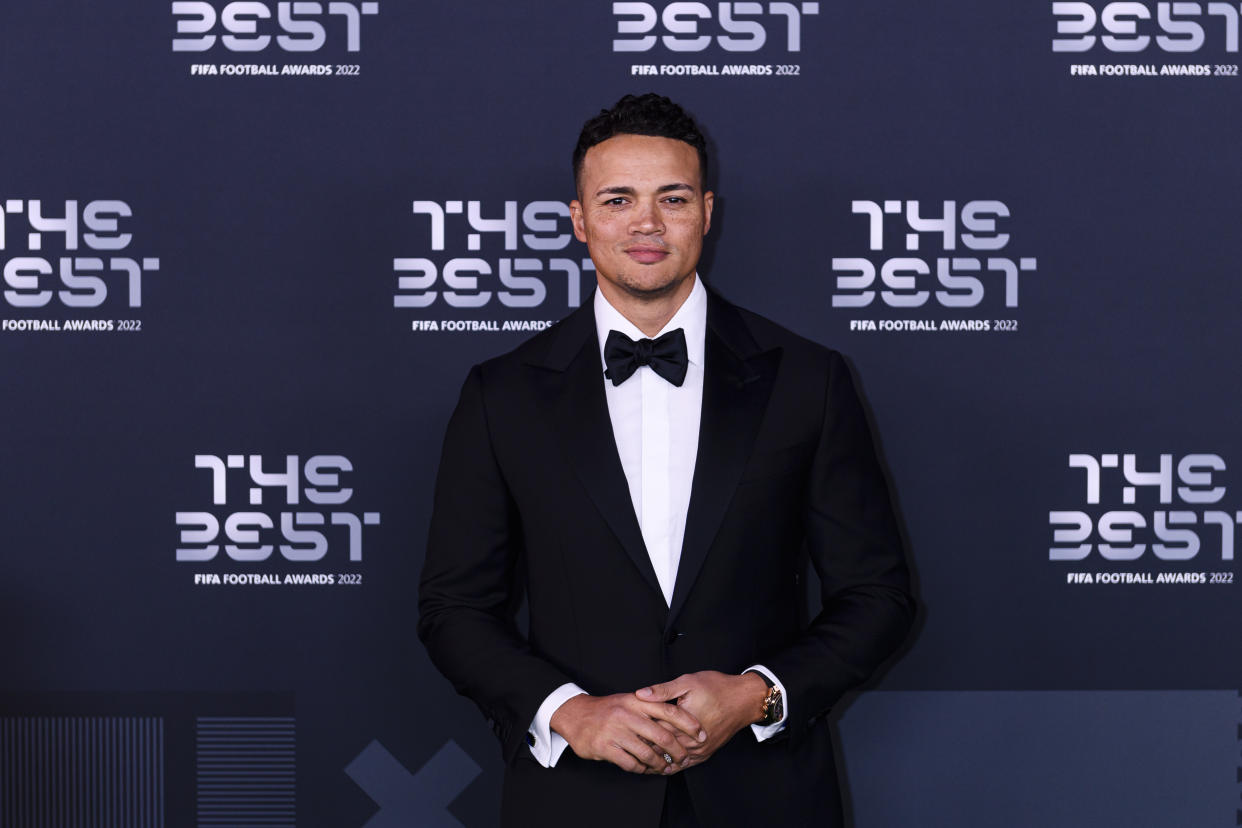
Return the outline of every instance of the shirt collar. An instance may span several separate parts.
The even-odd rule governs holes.
[[[652,339],[681,327],[686,337],[688,362],[702,368],[705,348],[707,298],[705,289],[697,273],[693,275],[694,285],[690,294],[663,328]],[[594,312],[601,358],[609,331],[614,329],[635,341],[648,337],[608,302],[597,286],[594,297]]]

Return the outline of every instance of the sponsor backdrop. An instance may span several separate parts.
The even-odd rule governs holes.
[[[500,753],[482,717],[435,672],[415,638],[416,592],[442,430],[470,365],[510,348],[590,298],[594,269],[569,227],[570,151],[582,121],[626,92],[656,90],[683,102],[705,124],[714,147],[717,213],[701,273],[721,293],[847,355],[860,380],[897,495],[925,612],[905,654],[870,691],[836,711],[853,823],[862,826],[1228,826],[1240,824],[1241,605],[1235,558],[1242,518],[1242,395],[1233,363],[1238,350],[1240,6],[1237,2],[544,2],[7,2],[0,4],[0,339],[5,407],[0,454],[0,826],[494,826],[498,812]]]

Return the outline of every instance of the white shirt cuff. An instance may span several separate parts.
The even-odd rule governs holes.
[[[530,751],[539,764],[547,768],[554,767],[569,743],[559,734],[550,729],[550,720],[557,709],[566,701],[571,698],[586,692],[572,682],[560,686],[550,694],[540,706],[528,731],[528,743]]]
[[[752,724],[751,729],[757,740],[761,742],[774,736],[785,728],[789,712],[788,701],[784,686],[775,675],[762,665],[753,665],[742,672],[755,671],[767,677],[780,692],[783,703],[782,719],[770,725]]]

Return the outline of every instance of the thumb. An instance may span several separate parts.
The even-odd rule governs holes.
[[[644,701],[665,702],[675,699],[684,694],[685,690],[677,679],[673,681],[657,684],[642,688],[636,691],[636,695]]]

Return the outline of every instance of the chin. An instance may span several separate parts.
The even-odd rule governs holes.
[[[647,298],[652,299],[661,297],[674,292],[686,279],[672,276],[665,278],[651,278],[640,281],[629,279],[619,280],[619,286],[629,294],[638,298]]]
[[[655,299],[674,293],[679,282],[671,281],[666,283],[646,284],[626,283],[622,285],[623,289],[632,296],[642,299]]]

